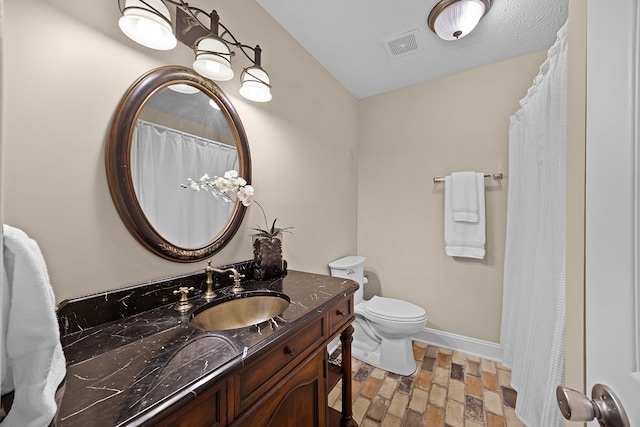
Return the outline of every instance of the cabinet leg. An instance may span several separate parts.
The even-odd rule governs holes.
[[[343,373],[342,386],[342,414],[340,423],[341,427],[357,427],[357,423],[353,420],[352,403],[352,365],[351,344],[353,340],[354,327],[350,325],[341,333],[340,337],[342,345],[342,369]]]

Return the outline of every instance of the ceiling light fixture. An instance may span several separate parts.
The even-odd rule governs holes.
[[[226,81],[234,78],[234,72],[231,66],[231,59],[237,53],[231,49],[239,50],[252,64],[243,70],[241,77],[242,85],[240,92],[243,97],[256,102],[265,102],[271,100],[271,88],[268,75],[261,66],[261,49],[258,44],[254,47],[241,43],[220,21],[219,14],[214,10],[210,13],[189,5],[184,0],[117,0],[122,16],[119,21],[119,25],[124,34],[141,45],[158,50],[169,50],[174,48],[178,41],[194,50],[195,56],[193,67],[198,74],[215,81]],[[168,4],[175,8],[175,25],[172,25]],[[210,19],[208,26],[199,19],[202,14]]]
[[[427,20],[429,28],[437,34],[441,38],[445,40],[457,40],[469,34],[476,26],[480,20],[487,12],[491,4],[491,0],[441,0],[431,11]]]

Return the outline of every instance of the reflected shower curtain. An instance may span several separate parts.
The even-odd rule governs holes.
[[[509,142],[509,181],[501,341],[503,352],[503,364],[512,370],[511,385],[517,392],[516,415],[529,427],[558,427],[565,424],[556,402],[555,387],[564,383],[565,282],[566,190],[567,51],[567,23],[558,31],[558,37],[527,94],[520,104],[520,109],[510,119]]]
[[[185,248],[197,248],[203,246],[221,231],[234,207],[233,203],[225,203],[216,199],[208,192],[196,192],[181,187],[189,177],[197,181],[204,173],[208,173],[210,177],[221,176],[228,170],[238,168],[238,157],[236,148],[231,146],[144,121],[138,120],[132,137],[131,158],[131,170],[136,196],[150,223],[172,244]]]

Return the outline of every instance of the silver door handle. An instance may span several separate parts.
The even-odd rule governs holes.
[[[607,386],[600,384],[595,384],[592,390],[592,400],[585,395],[575,390],[561,386],[557,386],[556,393],[557,399],[560,410],[565,419],[572,421],[583,422],[590,421],[596,418],[601,427],[630,427],[629,420],[623,407],[616,395]]]

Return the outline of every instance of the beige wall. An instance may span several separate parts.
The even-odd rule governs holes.
[[[224,23],[242,39],[263,46],[263,64],[272,77],[274,100],[267,104],[252,104],[237,95],[237,80],[220,84],[237,108],[249,135],[258,199],[281,225],[294,226],[294,234],[285,238],[285,255],[292,268],[327,274],[326,262],[355,252],[366,256],[371,289],[418,303],[429,311],[429,327],[493,342],[499,342],[507,185],[507,119],[516,110],[546,54],[541,52],[412,87],[357,101],[252,0],[240,0],[216,5]],[[155,257],[136,242],[122,224],[111,202],[104,171],[104,144],[114,109],[127,87],[144,72],[164,64],[190,65],[193,53],[182,46],[171,52],[155,52],[136,45],[118,31],[116,2],[89,2],[82,0],[9,0],[5,2],[2,113],[2,157],[1,172],[3,221],[26,230],[43,248],[58,300],[197,270],[205,264],[178,264]],[[487,258],[483,261],[458,261],[443,255],[442,184],[433,185],[431,178],[466,169],[506,173],[504,182],[487,181]],[[568,261],[568,346],[567,361],[582,361],[582,297],[580,256]],[[251,258],[248,229],[261,222],[259,211],[250,209],[241,229],[229,246],[213,258],[215,265]],[[581,149],[580,99],[573,106],[578,118],[570,122],[570,157]],[[569,191],[581,188],[580,157],[569,165]],[[570,250],[582,248],[579,229],[568,230]],[[579,25],[570,27],[572,41],[585,42]],[[581,211],[579,196],[568,208],[574,215]],[[581,0],[571,0],[570,16],[581,9]],[[579,57],[571,56],[572,70],[582,70]],[[576,82],[569,97],[580,96],[580,82]],[[580,368],[572,376],[580,382]]]
[[[4,222],[23,229],[38,241],[46,259],[57,300],[203,269],[205,263],[179,264],[156,257],[137,243],[124,227],[112,203],[105,178],[104,147],[113,112],[128,86],[147,70],[166,64],[190,65],[194,54],[183,45],[170,52],[155,52],[130,42],[117,27],[119,13],[116,1],[52,0],[9,0],[5,2],[3,126],[2,184]],[[240,0],[216,5],[223,22],[243,41],[262,45],[264,66],[272,77],[274,100],[267,104],[253,104],[238,95],[239,79],[221,84],[241,116],[250,142],[257,199],[280,225],[295,227],[293,236],[286,235],[284,254],[291,268],[328,274],[327,262],[356,250],[356,179],[357,101],[262,9],[252,0]],[[248,229],[262,223],[260,211],[251,207],[237,235],[212,261],[217,265],[252,258]],[[237,55],[236,73],[249,64]]]
[[[428,314],[427,327],[482,340],[498,343],[500,334],[508,172],[508,137],[509,117],[516,112],[546,56],[546,52],[540,52],[369,98],[360,101],[359,116],[360,141],[358,148],[358,252],[367,258],[365,269],[373,288],[379,288],[382,295],[411,301],[425,308]],[[504,172],[504,181],[486,180],[486,255],[484,261],[449,257],[444,253],[443,209],[444,184],[433,184],[433,177],[465,170],[473,170],[487,173]]]

